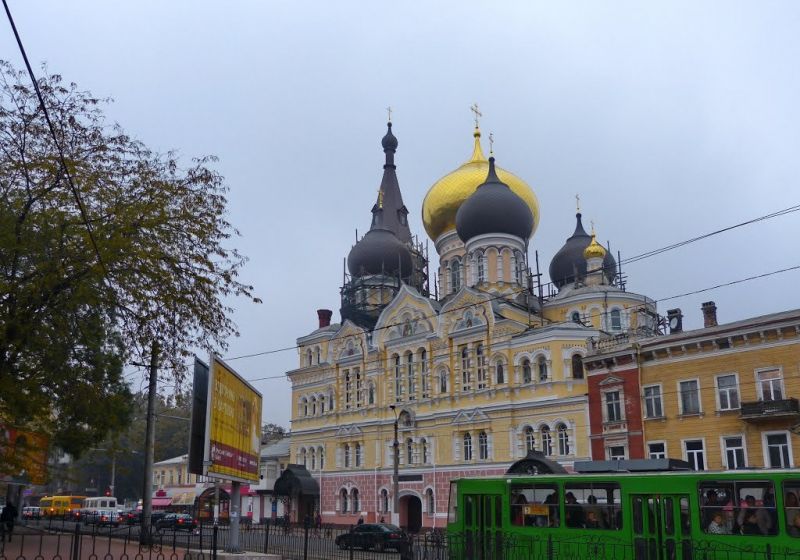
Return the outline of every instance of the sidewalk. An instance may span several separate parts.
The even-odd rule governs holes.
[[[15,531],[12,541],[0,544],[0,560],[36,560],[87,560],[91,559],[116,560],[128,558],[137,558],[137,560],[156,560],[167,557],[184,558],[187,551],[186,548],[166,546],[140,547],[138,541],[87,535],[80,536],[80,548],[76,559],[73,541],[75,537],[72,533],[50,534],[19,532]],[[204,551],[205,558],[210,558],[210,551]],[[199,558],[196,551],[194,557]]]

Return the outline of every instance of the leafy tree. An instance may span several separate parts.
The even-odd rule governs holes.
[[[265,423],[262,427],[262,431],[261,444],[267,444],[284,437],[287,433],[286,428],[277,424],[271,423]]]
[[[38,100],[26,75],[0,60],[0,419],[9,424],[32,426],[52,437],[52,442],[73,455],[99,444],[110,431],[118,431],[130,421],[131,396],[122,376],[122,364],[144,360],[150,350],[158,347],[160,362],[180,384],[186,371],[184,365],[192,350],[224,349],[226,339],[237,332],[222,298],[238,295],[253,299],[252,288],[236,280],[245,258],[224,244],[238,233],[226,219],[226,188],[222,177],[210,167],[213,157],[196,158],[184,169],[175,153],[158,154],[105,120],[101,108],[106,102],[44,70],[38,83],[87,220],[79,209]]]

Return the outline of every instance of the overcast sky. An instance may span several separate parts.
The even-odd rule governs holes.
[[[595,220],[599,238],[628,257],[800,203],[800,71],[800,2],[470,2],[466,1],[338,2],[291,0],[276,2],[139,1],[133,2],[8,0],[30,58],[95,94],[116,99],[106,114],[155,150],[177,149],[187,157],[214,153],[229,186],[230,218],[243,235],[233,242],[250,260],[242,274],[264,304],[233,301],[241,337],[230,341],[229,357],[289,346],[316,327],[317,308],[338,310],[343,260],[354,241],[354,230],[366,231],[382,172],[380,140],[385,131],[386,107],[392,105],[399,179],[413,232],[425,239],[420,217],[422,199],[432,183],[471,155],[472,102],[481,105],[483,135],[494,132],[497,163],[528,181],[540,199],[541,222],[532,242],[544,269],[574,228],[575,194],[580,192],[585,220]],[[800,264],[800,213],[793,213],[626,266],[628,289],[658,299]],[[659,311],[682,307],[686,329],[702,326],[700,303],[714,299],[721,323],[798,307],[800,270],[659,304]],[[284,379],[254,382],[264,395],[264,419],[289,426],[291,385]],[[296,350],[230,363],[248,379],[279,375],[298,366]],[[6,20],[0,26],[0,57],[23,66]]]

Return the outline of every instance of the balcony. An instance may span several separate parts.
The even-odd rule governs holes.
[[[800,404],[796,398],[787,399],[741,403],[741,419],[754,422],[784,419],[792,419],[800,417]]]

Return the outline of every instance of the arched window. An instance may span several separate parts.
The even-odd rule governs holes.
[[[340,498],[341,512],[343,513],[347,513],[348,511],[348,494],[346,489],[341,489],[340,494]]]
[[[301,415],[304,416],[308,416],[308,411],[309,413],[307,400],[304,396],[301,401]]]
[[[618,331],[622,329],[621,314],[620,309],[613,309],[610,313],[610,330]]]
[[[316,397],[312,397],[311,400],[311,414],[312,416],[316,416],[317,412],[317,402]]]
[[[448,391],[448,374],[446,370],[442,370],[439,375],[440,393],[445,395]]]
[[[464,461],[472,461],[472,439],[470,433],[466,432],[463,437],[464,457]]]
[[[316,468],[316,452],[314,448],[309,449],[310,459],[310,467],[312,471],[317,469]]]
[[[364,398],[363,393],[363,381],[361,373],[360,368],[354,368],[355,382],[355,395],[356,407],[361,407],[363,403]]]
[[[578,311],[574,311],[571,315],[571,318],[570,316],[572,322],[582,324],[581,315]]]
[[[352,389],[352,385],[350,371],[349,369],[344,370],[345,390],[345,409],[350,409],[352,397],[351,393]]]
[[[324,449],[323,447],[319,447],[318,451],[319,465],[320,470],[323,470],[325,465],[325,454]]]
[[[328,395],[329,410],[331,411],[331,412],[335,410],[335,401],[333,391],[331,390]]]
[[[421,376],[422,398],[426,398],[430,397],[430,384],[429,367],[427,361],[427,353],[425,349],[421,349],[419,353],[419,357]]]
[[[428,488],[425,493],[427,509],[427,513],[432,515],[436,513],[435,510],[435,503],[433,490],[430,488]]]
[[[323,395],[319,397],[320,407],[320,414],[325,414],[326,410],[325,404],[326,400],[325,396]]]
[[[403,384],[401,364],[401,359],[399,355],[395,354],[394,357],[394,361],[395,393],[395,399],[397,402],[402,401],[403,389]]]
[[[541,427],[540,431],[542,440],[542,453],[546,456],[552,456],[552,443],[550,431],[549,427],[545,425]]]
[[[496,374],[496,384],[504,384],[505,380],[504,365],[502,361],[498,361],[495,366]]]
[[[414,362],[413,355],[410,351],[406,355],[407,380],[409,400],[414,400],[416,395],[416,384],[414,370]]]
[[[381,501],[380,503],[381,507],[381,512],[385,513],[389,513],[389,494],[386,489],[382,489],[380,493],[380,497]]]
[[[524,431],[525,443],[526,452],[535,450],[535,439],[533,427],[527,426]]]
[[[308,349],[306,353],[306,365],[310,366],[313,365],[313,354],[311,349]]]
[[[558,424],[557,429],[558,443],[559,455],[569,455],[570,451],[569,444],[569,438],[566,425],[562,424]]]
[[[351,492],[351,508],[353,513],[358,513],[360,510],[360,501],[359,492],[357,488],[353,488]]]
[[[479,458],[482,460],[486,460],[489,458],[488,439],[487,434],[482,430],[479,434]]]
[[[571,359],[572,367],[572,375],[574,379],[584,379],[584,371],[583,367],[582,358],[580,354],[573,354]]]
[[[538,378],[540,382],[547,381],[548,379],[548,375],[547,362],[544,356],[539,356],[537,362],[538,374]]]
[[[484,253],[481,251],[476,251],[475,255],[477,283],[482,283],[486,281],[486,275],[484,257]]]
[[[516,282],[520,285],[525,285],[525,262],[523,254],[520,252],[515,252],[516,270]]]
[[[523,379],[523,383],[528,383],[532,382],[532,378],[531,363],[527,358],[523,360],[522,365]]]
[[[344,449],[344,464],[345,468],[349,468],[350,466],[351,453],[351,449],[349,444],[345,444]]]
[[[470,391],[471,374],[470,369],[469,351],[466,346],[461,349],[461,359],[462,381],[462,391]]]
[[[305,467],[307,464],[307,453],[305,448],[304,447],[301,451],[301,464]]]
[[[321,363],[321,352],[319,347],[317,347],[315,348],[316,358],[316,363],[319,364]]]
[[[359,468],[362,464],[362,448],[360,444],[361,443],[356,443],[354,447],[355,457],[355,466]]]
[[[373,404],[375,403],[375,387],[373,383],[370,383],[368,389],[368,404],[372,405]]]
[[[420,443],[421,449],[421,459],[423,464],[429,464],[429,451],[427,439],[423,438]]]
[[[410,437],[406,441],[406,452],[407,464],[409,465],[413,464],[414,460],[413,455],[413,441]]]
[[[451,292],[454,293],[460,289],[461,285],[461,264],[458,259],[454,259],[450,266],[451,288]]]
[[[477,373],[477,377],[478,389],[485,389],[488,385],[487,381],[486,360],[484,353],[484,349],[483,345],[478,345],[476,349]]]

